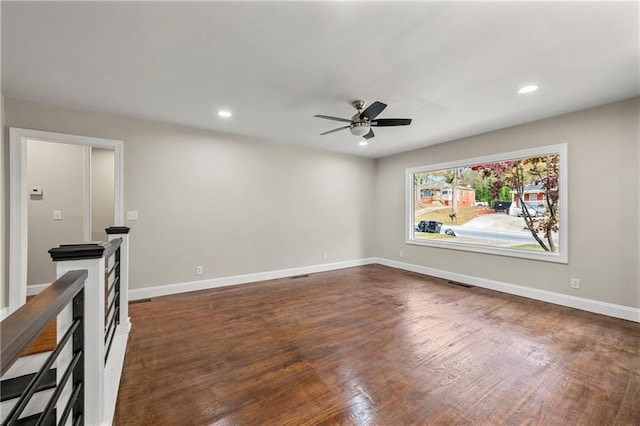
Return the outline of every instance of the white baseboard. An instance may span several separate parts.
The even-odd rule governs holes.
[[[377,263],[377,258],[365,258],[353,260],[331,263],[312,265],[301,267],[256,273],[232,276],[203,280],[156,286],[129,290],[129,300],[136,300],[182,293],[250,283],[288,277],[298,275],[314,273],[340,269]]]
[[[640,323],[640,309],[538,289],[448,271],[381,258],[373,257],[341,262],[315,265],[258,273],[240,275],[196,281],[156,286],[129,290],[129,300],[136,300],[195,291],[243,284],[287,277],[297,275],[321,272],[371,264],[379,264],[395,268],[463,283],[475,286],[533,299]]]
[[[4,307],[0,309],[0,321],[5,319],[9,314],[9,309],[8,307]]]
[[[533,299],[586,311],[636,322],[640,322],[640,309],[589,299],[512,284],[428,267],[401,262],[383,258],[374,258],[371,263],[377,263],[382,265],[436,277],[484,288]]]

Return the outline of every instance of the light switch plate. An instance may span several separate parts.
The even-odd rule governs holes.
[[[53,211],[53,220],[58,221],[62,220],[62,211],[56,210],[57,211]]]
[[[138,211],[127,211],[127,220],[138,220]]]

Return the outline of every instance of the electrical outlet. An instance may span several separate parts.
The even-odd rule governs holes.
[[[127,211],[127,220],[138,220],[138,211]]]
[[[196,274],[198,275],[202,275],[203,273],[203,267],[201,266],[196,266]]]
[[[571,287],[575,289],[579,289],[580,287],[580,279],[576,278],[571,278]]]
[[[327,252],[323,252],[323,259],[326,260],[327,260],[328,256],[328,253]]]
[[[404,253],[403,250],[400,250],[399,255],[400,258],[403,258],[404,257]]]
[[[53,211],[53,220],[58,221],[62,220],[62,211],[56,210],[57,211]]]

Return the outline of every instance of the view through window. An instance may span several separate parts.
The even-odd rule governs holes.
[[[407,169],[408,229],[407,243],[475,251],[559,262],[567,262],[566,231],[566,145],[563,144],[461,161]]]

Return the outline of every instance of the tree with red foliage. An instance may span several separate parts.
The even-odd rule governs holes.
[[[492,184],[492,194],[495,199],[501,187],[506,186],[516,192],[526,225],[534,238],[545,251],[558,251],[553,239],[553,234],[558,232],[559,215],[558,204],[559,199],[558,188],[558,179],[559,159],[558,155],[548,155],[544,157],[534,157],[502,162],[475,165],[471,169],[482,174],[483,178],[493,177],[495,179]],[[536,212],[529,209],[523,198],[525,185],[532,184],[540,185],[545,195],[545,208],[547,215],[541,218],[534,217]]]

